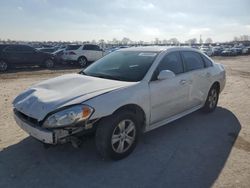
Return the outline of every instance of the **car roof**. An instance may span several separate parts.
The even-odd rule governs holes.
[[[135,47],[123,48],[116,51],[134,51],[151,52],[157,52],[159,53],[165,51],[188,51],[201,52],[198,50],[190,47],[186,47],[170,46],[147,46],[143,47]]]

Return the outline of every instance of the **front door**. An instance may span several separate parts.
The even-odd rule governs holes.
[[[184,73],[184,69],[182,61],[179,52],[172,52],[167,54],[160,63],[155,73],[152,80],[149,84],[151,99],[151,116],[150,123],[151,125],[158,122],[162,121],[170,117],[178,114],[186,110],[189,102],[188,98],[190,89],[190,82],[189,75]],[[171,78],[172,79],[159,80],[156,78],[161,70],[169,70],[175,73],[175,77]]]

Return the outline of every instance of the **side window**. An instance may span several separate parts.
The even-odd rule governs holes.
[[[184,72],[183,67],[182,61],[180,56],[179,52],[173,52],[171,53],[166,55],[160,63],[158,69],[159,72],[163,70],[169,70],[175,73],[176,74],[182,73]]]
[[[92,50],[97,51],[98,50],[99,51],[100,50],[99,46],[95,45],[84,45],[83,50]]]
[[[190,71],[204,68],[204,64],[203,60],[199,54],[195,52],[188,51],[186,52],[181,52],[183,57],[183,58],[187,71]]]
[[[20,51],[23,52],[33,52],[34,51],[32,47],[28,46],[20,46]]]
[[[94,50],[99,51],[101,51],[100,47],[96,45],[93,45],[94,49]]]
[[[90,50],[90,45],[84,45],[83,48],[83,50]]]
[[[214,65],[212,63],[211,61],[212,60],[210,60],[206,57],[203,55],[201,55],[206,67],[210,67]]]
[[[5,51],[8,52],[20,52],[21,48],[18,46],[10,46],[6,48]]]

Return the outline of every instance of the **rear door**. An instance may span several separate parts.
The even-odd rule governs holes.
[[[95,52],[95,56],[94,59],[95,57],[94,61],[95,61],[103,57],[103,51],[99,46],[95,45],[93,45],[94,47]]]
[[[87,44],[83,46],[83,52],[84,50],[83,54],[87,59],[89,61],[95,61],[95,55],[96,57],[95,51],[93,45],[91,45]]]
[[[151,118],[150,123],[153,124],[164,120],[170,117],[178,114],[186,110],[189,103],[188,97],[190,88],[190,80],[188,75],[184,73],[184,68],[181,57],[179,52],[171,52],[163,58],[155,72],[151,82],[150,81],[149,85],[151,100]],[[158,81],[157,77],[162,70],[169,70],[175,73],[175,77],[171,79],[159,80]]]
[[[209,70],[206,66],[204,61],[200,53],[192,51],[184,51],[182,52],[181,53],[182,57],[185,67],[186,74],[188,75],[191,80],[190,82],[191,86],[188,98],[189,98],[189,104],[188,104],[190,108],[198,106],[198,105],[202,105],[206,99],[208,91],[208,87],[210,86],[209,81],[209,77],[211,77]]]
[[[24,45],[19,47],[21,48],[20,50],[24,59],[26,65],[33,65],[40,64],[42,61],[42,57],[41,57],[39,52],[36,52],[33,48],[29,46]]]

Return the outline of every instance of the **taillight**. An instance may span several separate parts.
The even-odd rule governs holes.
[[[75,55],[77,54],[72,51],[67,53],[69,54],[67,55]]]

